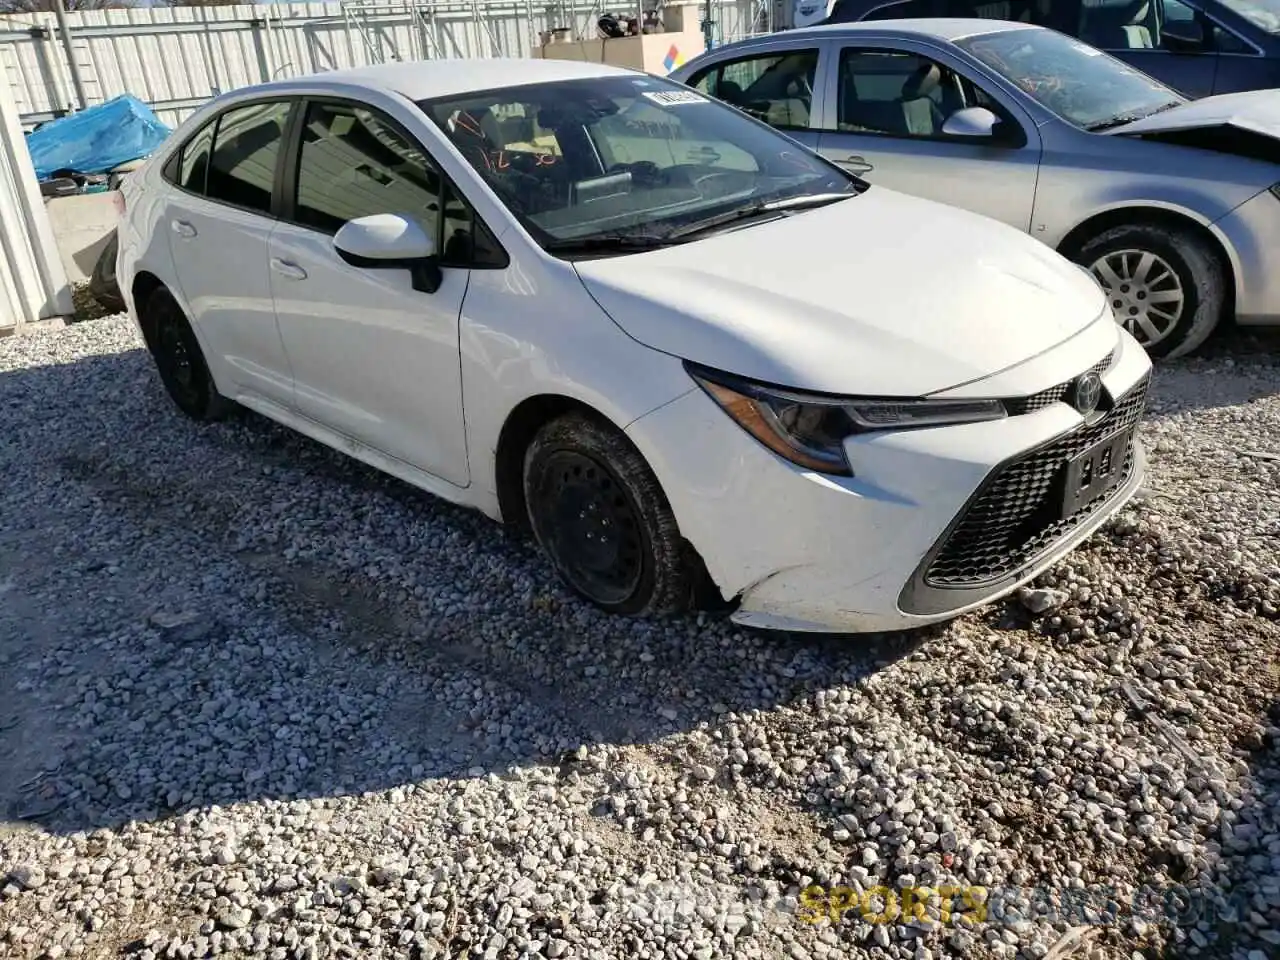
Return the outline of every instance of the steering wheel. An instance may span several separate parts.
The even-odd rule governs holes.
[[[710,194],[714,196],[722,196],[734,190],[741,178],[741,173],[734,171],[718,171],[692,177],[692,185],[704,199]],[[716,190],[713,185],[717,183],[725,184],[722,189]]]
[[[553,166],[558,162],[559,158],[553,154],[537,154],[524,151],[503,151],[499,152],[509,167],[521,173],[530,174],[542,169]]]
[[[1066,83],[1061,76],[1051,75],[1038,75],[1036,76],[1026,76],[1018,80],[1018,85],[1032,95],[1060,93],[1066,87]]]
[[[786,93],[794,98],[806,100],[807,102],[812,103],[814,95],[811,83],[806,75],[799,75],[791,78],[786,87]]]

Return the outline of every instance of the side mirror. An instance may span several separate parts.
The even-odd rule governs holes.
[[[351,266],[369,269],[406,269],[410,271],[413,288],[423,293],[434,293],[441,286],[442,276],[436,259],[434,242],[416,221],[397,214],[377,214],[354,219],[344,224],[333,237],[333,246],[340,257]]]
[[[992,139],[998,136],[1001,119],[994,113],[985,107],[975,106],[957,110],[946,119],[942,128],[942,133],[947,136],[981,139]]]
[[[1201,49],[1204,45],[1205,40],[1204,29],[1199,20],[1190,20],[1167,21],[1161,31],[1161,38],[1162,44],[1170,49],[1180,51],[1192,51]]]

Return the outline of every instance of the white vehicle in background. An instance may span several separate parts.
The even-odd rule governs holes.
[[[829,17],[835,0],[794,0],[792,15],[792,27],[799,28],[817,25]]]
[[[222,96],[187,120],[153,162],[126,184],[118,269],[121,287],[172,400],[194,419],[217,418],[239,403],[442,497],[531,530],[569,586],[606,610],[640,615],[686,610],[707,586],[747,625],[851,632],[903,628],[947,618],[1010,591],[1062,556],[1121,506],[1142,481],[1143,457],[1134,439],[1151,368],[1144,350],[1116,325],[1100,288],[1087,274],[1023,233],[991,220],[868,185],[745,114],[665,79],[599,65],[546,60],[402,63],[277,82]]]

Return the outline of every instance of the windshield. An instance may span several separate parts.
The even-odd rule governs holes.
[[[958,45],[1060,117],[1084,129],[1101,129],[1108,125],[1133,120],[1184,102],[1185,98],[1144,73],[1088,45],[1048,29],[1022,29],[979,35],[955,41]]]
[[[1224,6],[1248,20],[1266,32],[1274,34],[1280,34],[1280,0],[1221,0]]]
[[[733,219],[736,211],[746,217],[763,207],[801,209],[810,196],[814,205],[856,195],[861,182],[737,111],[688,88],[656,77],[638,75],[605,77],[519,86],[419,103],[538,242],[551,250],[600,241],[640,243],[674,237],[693,238],[698,223]]]

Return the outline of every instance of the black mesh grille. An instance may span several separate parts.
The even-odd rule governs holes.
[[[1028,397],[1006,400],[1006,407],[1011,415],[1019,415],[1031,413],[1048,407],[1065,399],[1070,389],[1071,381],[1067,381]],[[1118,351],[1114,351],[1086,371],[1101,375],[1111,367]]]
[[[1106,492],[1064,519],[1060,514],[1060,483],[1068,462],[1094,444],[1137,423],[1143,413],[1149,382],[1149,375],[1116,402],[1100,421],[1080,428],[996,470],[967,508],[926,571],[925,582],[936,587],[971,587],[999,579],[1023,565],[1088,518],[1108,500],[1116,488]],[[1122,469],[1121,486],[1133,471],[1133,450],[1131,444]]]

